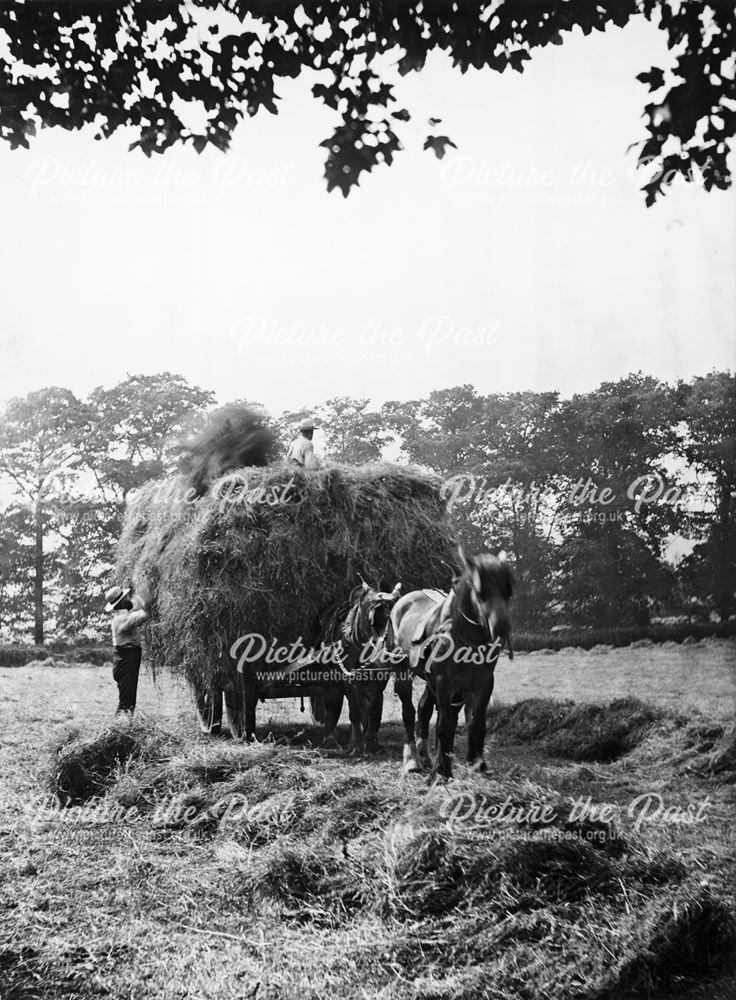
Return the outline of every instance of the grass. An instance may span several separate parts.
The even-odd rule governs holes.
[[[81,664],[92,664],[101,666],[112,660],[112,648],[108,645],[88,645],[78,646],[61,642],[54,642],[46,646],[38,646],[19,642],[0,644],[0,667],[18,667],[37,662],[53,661],[54,665]]]
[[[625,647],[637,642],[643,646],[668,642],[679,643],[707,638],[725,638],[736,634],[736,621],[716,623],[683,622],[655,623],[645,626],[627,626],[600,628],[562,628],[554,631],[544,632],[519,631],[514,638],[515,649],[522,652],[538,651],[544,649],[555,651],[573,647],[589,650],[598,645],[606,645],[616,648]]]
[[[672,705],[656,652],[638,649],[631,671],[640,687],[657,692],[656,705],[620,704],[611,714],[636,737],[623,753],[608,761],[564,759],[547,744],[557,734],[594,735],[605,713],[595,706],[619,695],[616,671],[630,661],[620,653],[589,657],[595,678],[574,705],[512,706],[534,680],[540,696],[552,697],[561,677],[576,673],[579,655],[519,657],[499,674],[507,721],[489,740],[490,776],[472,775],[459,763],[456,781],[446,787],[400,777],[400,733],[391,696],[381,755],[356,760],[313,748],[317,734],[288,703],[262,705],[261,718],[273,740],[254,746],[198,738],[187,689],[177,681],[141,682],[142,717],[128,731],[109,724],[114,701],[110,676],[88,668],[1,670],[0,833],[3,837],[0,976],[8,997],[161,997],[370,998],[523,998],[645,996],[726,1000],[734,994],[734,977],[723,964],[731,946],[736,870],[731,843],[735,789],[727,780],[734,735],[722,718],[731,646],[673,651],[670,674],[674,690],[687,670],[707,715]],[[27,801],[45,787],[60,756],[94,774],[97,791],[79,804],[136,805],[136,815],[124,824],[34,823]],[[680,809],[710,799],[702,823],[648,822],[636,830],[631,798],[654,790]],[[533,801],[549,807],[552,820],[524,814],[508,828],[485,820],[506,801],[520,810]],[[525,713],[537,736],[522,743],[511,722]],[[194,808],[189,821],[160,809],[173,801]],[[589,797],[609,818],[570,808]],[[464,795],[475,805],[471,813],[453,807]],[[244,806],[228,813],[222,802]]]

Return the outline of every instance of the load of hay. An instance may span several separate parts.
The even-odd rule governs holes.
[[[118,553],[117,573],[147,599],[151,614],[148,629],[149,659],[154,669],[166,668],[183,674],[197,687],[224,683],[233,664],[228,651],[239,637],[255,631],[288,646],[301,637],[306,645],[316,613],[332,602],[344,600],[360,577],[376,588],[390,589],[400,580],[405,592],[420,587],[450,587],[454,567],[455,537],[435,479],[416,469],[379,462],[359,467],[332,467],[310,472],[282,464],[229,470],[209,484],[205,493],[187,475],[148,484],[128,502]]]

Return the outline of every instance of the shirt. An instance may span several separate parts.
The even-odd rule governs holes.
[[[291,442],[287,454],[287,459],[296,463],[306,468],[318,468],[318,463],[314,453],[313,442],[302,434]]]
[[[112,624],[112,633],[113,647],[128,644],[141,646],[139,627],[148,617],[144,603],[140,597],[134,596],[130,599],[133,606],[131,611],[121,609],[113,615]]]

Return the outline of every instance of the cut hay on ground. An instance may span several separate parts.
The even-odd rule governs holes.
[[[119,769],[132,759],[137,758],[148,761],[164,758],[180,742],[172,734],[166,733],[147,720],[139,718],[134,721],[122,718],[97,731],[83,736],[74,731],[64,734],[52,749],[51,761],[47,771],[47,782],[52,793],[65,805],[75,805],[101,795],[115,782]]]
[[[422,587],[450,587],[454,566],[454,534],[435,480],[417,470],[380,463],[357,468],[337,467],[307,472],[284,465],[242,469],[213,482],[205,496],[193,501],[185,499],[186,479],[149,483],[128,505],[118,552],[118,573],[150,601],[149,657],[154,669],[167,667],[199,684],[223,683],[232,662],[228,651],[237,638],[254,631],[289,645],[299,638],[308,641],[316,613],[331,602],[342,601],[361,578],[373,586],[390,591],[398,580],[405,591]]]
[[[550,754],[578,761],[601,762],[612,761],[631,751],[645,739],[653,726],[665,713],[632,697],[613,700],[609,705],[590,704],[534,698],[503,707],[489,714],[488,729],[491,734],[528,743],[543,743]]]
[[[194,805],[196,816],[163,830],[182,857],[188,843],[213,861],[220,909],[229,908],[247,918],[250,937],[255,926],[270,928],[295,948],[309,936],[314,954],[303,956],[314,979],[309,996],[391,996],[404,1000],[432,997],[531,1000],[571,996],[580,1000],[648,996],[662,981],[703,975],[726,962],[734,946],[734,916],[689,864],[658,848],[644,835],[624,835],[617,825],[573,814],[573,800],[552,788],[523,781],[470,776],[445,788],[389,779],[383,767],[346,776],[344,766],[313,753],[271,746],[187,747],[160,767],[141,823],[157,827],[156,808],[179,790],[182,803]],[[138,755],[106,794],[114,800],[127,780],[149,783],[151,764]],[[221,804],[239,790],[249,807],[224,816]],[[345,942],[341,947],[315,951],[322,927]],[[157,888],[156,908],[169,905]],[[187,883],[195,906],[196,882]]]

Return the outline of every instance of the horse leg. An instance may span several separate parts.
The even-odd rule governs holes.
[[[259,693],[259,687],[256,678],[248,672],[244,672],[241,676],[241,685],[244,723],[244,738],[246,742],[254,742],[256,739],[255,731],[256,727],[256,710]]]
[[[457,729],[461,704],[455,704],[453,701],[450,706],[450,711],[448,727],[449,752],[454,754],[454,743],[456,736]]]
[[[417,748],[415,740],[415,727],[416,715],[412,695],[412,676],[407,676],[402,672],[396,676],[394,683],[394,691],[401,701],[402,711],[402,719],[405,731],[405,738],[403,750],[403,774],[407,774],[421,771],[422,767],[417,754]]]
[[[224,699],[224,720],[232,735],[233,739],[241,739],[243,732],[243,723],[242,680],[242,674],[233,672],[223,691]]]
[[[376,752],[379,748],[377,735],[381,724],[384,695],[385,681],[372,681],[367,684],[364,718],[364,730],[366,747],[369,752]]]
[[[431,762],[429,751],[429,728],[435,705],[435,700],[428,684],[426,684],[419,701],[416,729],[418,757],[424,766],[431,767]]]
[[[452,776],[452,770],[450,756],[453,748],[455,727],[457,716],[451,703],[451,693],[446,677],[440,676],[435,679],[435,698],[437,710],[436,741],[437,745],[434,760],[430,774],[430,782],[439,776],[449,780]]]
[[[361,716],[361,695],[355,684],[347,684],[347,691],[349,714],[351,726],[351,735],[348,747],[348,752],[358,755],[362,755],[365,749]]]
[[[493,691],[494,681],[492,674],[490,679],[476,695],[468,729],[467,752],[467,760],[469,764],[476,766],[479,771],[483,772],[487,770],[487,766],[484,756],[484,747],[486,732],[486,712]]]
[[[199,684],[194,684],[195,701],[201,732],[206,735],[219,735],[221,729],[222,715],[223,691],[219,688],[206,688]]]
[[[344,699],[344,694],[342,690],[337,688],[335,692],[331,692],[323,696],[325,712],[324,719],[324,731],[322,745],[324,746],[330,743],[337,744],[335,732],[342,710]]]
[[[464,727],[466,732],[468,732],[472,721],[473,703],[474,699],[472,694],[468,694],[464,700]]]

